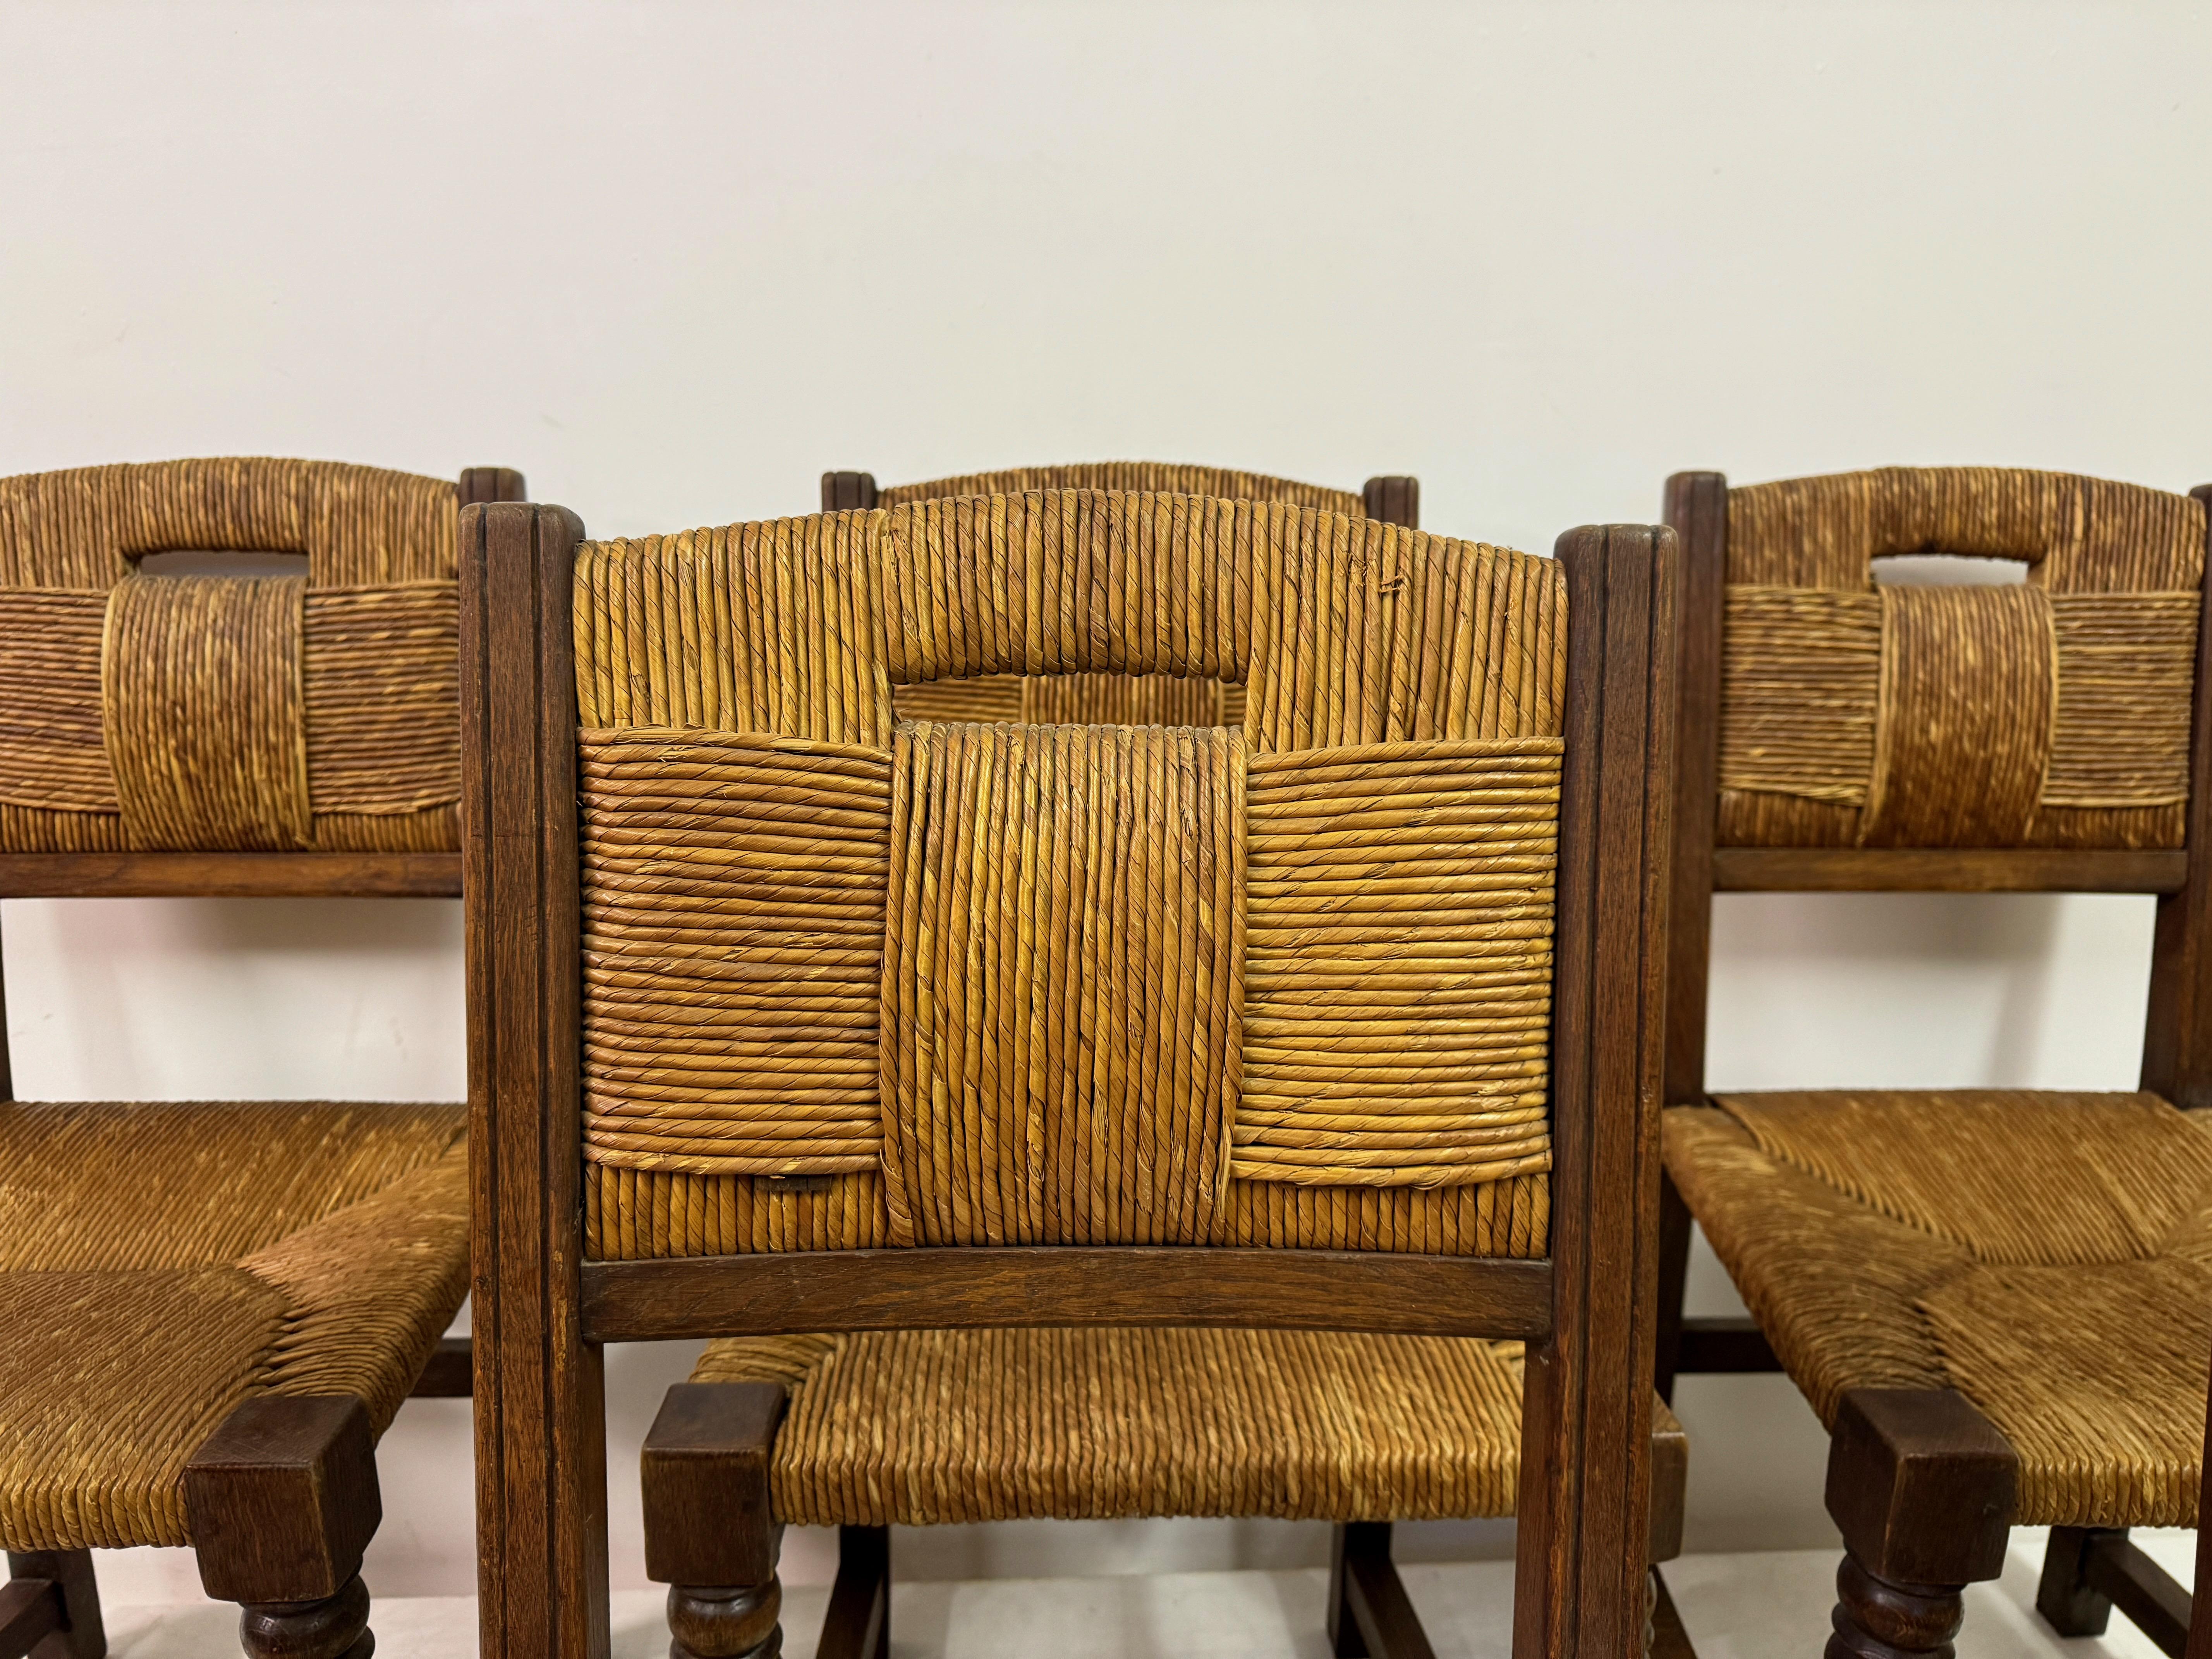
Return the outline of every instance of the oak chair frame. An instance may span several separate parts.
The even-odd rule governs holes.
[[[2141,1087],[2185,1109],[2212,1105],[2212,546],[2200,601],[2185,850],[1781,848],[1716,847],[1729,485],[1719,472],[1680,472],[1667,481],[1664,516],[1683,546],[1674,877],[1669,927],[1663,1098],[1669,1107],[1711,1105],[1705,1082],[1711,904],[1714,891],[2140,892],[2157,895],[2157,912]],[[1826,1503],[1846,1541],[1835,1641],[1886,1640],[1892,1647],[1843,1651],[1948,1652],[1965,1584],[1998,1574],[2012,1518],[2016,1460],[2001,1432],[1955,1390],[1861,1389],[1846,1394],[1831,1443]],[[2048,1547],[2036,1605],[2060,1635],[2100,1634],[2116,1604],[2167,1653],[2212,1659],[2212,1616],[2191,1639],[2190,1597],[2118,1528],[2055,1528]],[[1657,1389],[1669,1401],[1680,1373],[1762,1373],[1782,1370],[1768,1340],[1749,1317],[1686,1317],[1683,1302],[1692,1217],[1671,1178],[1662,1173],[1657,1353]],[[2212,507],[2212,484],[2190,492]]]
[[[580,1119],[580,969],[571,574],[581,522],[559,507],[501,504],[464,511],[461,528],[464,831],[472,1169],[481,1651],[490,1659],[604,1659],[609,1640],[602,1345],[609,1340],[912,1327],[920,1296],[939,1325],[1249,1324],[1526,1337],[1529,1340],[1514,1644],[1522,1656],[1634,1655],[1644,1639],[1655,1319],[1660,994],[1673,745],[1674,538],[1658,526],[1593,526],[1562,537],[1571,611],[1553,1037],[1553,1242],[1544,1262],[1215,1248],[925,1249],[611,1262],[584,1260]]]
[[[204,1582],[211,1597],[240,1602],[248,1653],[366,1657],[368,1599],[357,1577],[362,1555],[381,1516],[372,1442],[362,1403],[350,1396],[252,1399],[219,1425],[187,1467],[185,1496]],[[159,852],[0,854],[0,899],[36,897],[460,896],[461,856],[455,853]],[[8,1580],[0,1585],[0,1659],[98,1659],[106,1652],[92,1551],[10,1552]],[[468,1338],[447,1339],[433,1356],[412,1394],[466,1397],[471,1392]],[[513,468],[466,468],[457,483],[459,505],[526,501],[526,479]],[[0,1103],[15,1099],[0,981]]]

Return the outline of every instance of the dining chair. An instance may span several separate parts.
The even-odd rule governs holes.
[[[467,1182],[462,1107],[337,1102],[37,1103],[16,1101],[0,1043],[0,1529],[10,1573],[0,1593],[0,1659],[94,1659],[105,1651],[92,1549],[191,1546],[209,1595],[240,1603],[244,1651],[264,1659],[366,1659],[373,1646],[360,1562],[381,1516],[373,1447],[410,1391],[466,1395],[465,1358],[440,1343],[467,1289]],[[456,530],[463,503],[520,500],[519,473],[473,468],[455,483],[330,462],[204,459],[94,467],[0,479],[0,897],[459,896]]]
[[[1290,1460],[1334,1457],[1354,1520],[1389,1516],[1419,1479],[1382,1474],[1391,1446],[1469,1487],[1510,1486],[1518,1517],[1515,1641],[1523,1655],[1641,1651],[1650,1548],[1659,973],[1671,754],[1671,537],[1645,526],[1571,532],[1556,562],[1293,505],[1116,491],[1045,489],[593,544],[561,508],[494,506],[465,518],[463,642],[483,1650],[594,1655],[606,1640],[602,1345],[679,1336],[780,1340],[789,1382],[692,1384],[664,1414],[647,1471],[653,1572],[670,1579],[678,1654],[778,1650],[770,1468],[830,1469],[868,1357],[937,1349],[1006,1422],[1054,1352],[1165,1357],[1186,1389],[1208,1352],[1287,1368],[1272,1395],[1309,1414]],[[1172,673],[1245,685],[1243,727],[988,726],[897,717],[892,687],[985,674]],[[1337,1641],[1406,1653],[1405,1605],[1374,1533],[1346,1528]],[[1312,1393],[1343,1369],[1328,1332],[1373,1333],[1398,1364],[1406,1420],[1331,1421]],[[1473,1343],[1448,1360],[1422,1338],[1527,1343],[1516,1446],[1498,1443],[1513,1356]],[[876,1368],[897,1457],[917,1450],[895,1407],[916,1372]],[[1228,1491],[1185,1431],[1171,1447],[1195,1490]],[[1455,1443],[1415,1443],[1447,1404],[1465,1414]],[[1111,1503],[1109,1470],[1070,1474]]]
[[[2070,475],[1992,468],[1893,468],[1731,489],[1719,473],[1681,473],[1668,483],[1667,517],[1684,543],[1680,707],[1663,1134],[1667,1182],[1658,1383],[1666,1395],[1680,1372],[1786,1370],[1831,1433],[1826,1501],[1845,1542],[1830,1654],[1949,1653],[1966,1584],[1999,1574],[2013,1525],[2051,1528],[2036,1606],[2060,1635],[2100,1633],[2116,1603],[2168,1654],[2182,1653],[2190,1600],[2128,1537],[2128,1528],[2197,1523],[2212,1310],[2212,866],[2207,864],[2212,724],[2205,660],[2206,499]],[[2139,892],[2158,896],[2142,1063],[2136,1091],[1843,1089],[1708,1094],[1705,1060],[1711,895],[1768,891]],[[1684,1318],[1681,1289],[1693,1216],[1752,1310],[1749,1321]],[[2024,580],[1960,585],[1886,582],[1884,560],[1928,554],[2000,562]]]

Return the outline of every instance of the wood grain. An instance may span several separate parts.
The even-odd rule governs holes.
[[[583,1322],[586,1340],[599,1342],[702,1336],[977,1326],[1187,1324],[1540,1338],[1551,1329],[1551,1269],[1546,1261],[1294,1249],[1051,1246],[811,1252],[590,1263],[583,1268]]]
[[[1673,848],[1674,873],[1668,919],[1667,1043],[1664,1098],[1668,1104],[1699,1103],[1703,1099],[1717,787],[1727,498],[1726,477],[1717,472],[1684,472],[1668,479],[1663,516],[1681,542],[1681,569],[1677,653],[1679,680]]]
[[[1729,891],[2178,892],[2183,885],[2188,855],[2173,850],[2093,851],[2035,849],[1932,849],[1719,848],[1711,855],[1714,890]]]
[[[1516,1656],[1630,1656],[1642,1651],[1649,1535],[1658,1207],[1657,1116],[1664,1049],[1663,973],[1674,740],[1677,539],[1666,527],[1613,526],[1570,531],[1557,544],[1569,584],[1569,693],[1559,860],[1558,957],[1553,1017],[1553,1337],[1529,1349],[1524,1394],[1522,1482],[1515,1609]]]
[[[817,1648],[816,1659],[890,1659],[890,1529],[886,1527],[841,1526],[839,1529],[839,1564]]]
[[[0,854],[0,898],[36,897],[324,896],[460,897],[463,860],[459,854],[144,852],[78,854]]]
[[[2200,485],[2191,493],[2208,507],[2208,564],[2199,615],[2196,682],[2190,755],[2191,793],[2187,817],[2188,878],[2166,891],[2158,904],[2141,1085],[2187,1110],[2212,1105],[2212,484]]]
[[[581,524],[562,508],[503,503],[464,509],[460,532],[463,804],[472,1197],[472,1335],[478,1352],[476,1417],[481,1652],[489,1659],[605,1659],[609,1642],[602,1361],[579,1320],[581,1238],[578,1099],[580,964],[570,574]]]
[[[105,1659],[107,1650],[95,1571],[89,1550],[10,1552],[6,1556],[10,1583],[0,1587],[0,1655],[28,1654],[28,1659]],[[46,1634],[30,1633],[43,1624]]]

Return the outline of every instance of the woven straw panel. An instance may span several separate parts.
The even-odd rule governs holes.
[[[897,685],[893,695],[901,718],[1040,723],[1234,726],[1243,724],[1243,705],[1224,696],[1229,686],[1162,675],[1073,674],[1052,676],[1004,676]],[[878,496],[882,507],[961,496],[1009,495],[1043,490],[1138,491],[1285,503],[1354,518],[1364,516],[1361,495],[1258,474],[1215,468],[1140,461],[1012,469],[887,488]]]
[[[1190,499],[1042,495],[792,520],[583,550],[575,611],[585,843],[587,1229],[596,1254],[621,1256],[914,1242],[1180,1239],[1539,1255],[1546,1236],[1545,1076],[1565,595],[1549,562],[1307,511]],[[894,679],[989,676],[1043,665],[1085,674],[1114,658],[1132,669],[1249,683],[1243,732],[891,725]],[[1268,872],[1247,887],[1241,864],[1248,771],[1273,804],[1254,832]],[[829,766],[890,779],[888,827],[873,784],[835,799],[813,793]],[[1243,1133],[1237,1081],[1245,1050],[1264,1089]],[[743,768],[703,732],[752,733]],[[1253,955],[1240,939],[1248,908],[1267,943]],[[860,1059],[871,1044],[882,1062],[872,1099]],[[1267,987],[1252,1007],[1235,981],[1249,972]],[[1320,1196],[1282,1191],[1287,1182],[1347,1188]]]
[[[1954,1091],[1736,1096],[1664,1115],[1666,1164],[1789,1373],[1829,1423],[1844,1391],[1859,1387],[1957,1388],[1989,1415],[2021,1454],[2021,1522],[2083,1526],[2195,1525],[2197,1514],[2206,1365],[2212,1354],[2212,1133],[2154,1096]]]
[[[1016,495],[1042,491],[1108,491],[1151,493],[1278,502],[1356,518],[1364,515],[1364,498],[1360,494],[1236,470],[1156,462],[1123,461],[1009,469],[884,488],[878,497],[881,507],[961,496]]]
[[[390,1421],[466,1291],[468,1185],[461,1108],[244,1103],[236,1104],[0,1105],[0,1318],[15,1336],[0,1355],[0,1544],[15,1550],[189,1544],[179,1481],[188,1457],[234,1405],[254,1394],[361,1395],[379,1431]]]
[[[1719,841],[1731,845],[2179,847],[2182,841],[2205,523],[2201,502],[2105,481],[1990,469],[1890,470],[1732,490],[1723,672]],[[1876,587],[1870,561],[1922,550],[2022,560],[2031,565],[2026,587]]]
[[[1224,1329],[1012,1329],[734,1340],[710,1344],[692,1376],[698,1382],[775,1380],[790,1386],[790,1404],[776,1439],[770,1483],[775,1518],[788,1524],[927,1525],[1030,1518],[1092,1519],[1167,1516],[1258,1516],[1328,1521],[1452,1518],[1512,1515],[1518,1486],[1521,1345],[1468,1340]]]
[[[1226,732],[1123,726],[991,726],[921,724],[898,729],[892,819],[891,893],[883,975],[884,1160],[894,1242],[929,1244],[1204,1243],[1215,1234],[1230,1124],[1239,1107],[1237,1027],[1243,999],[1243,772],[1242,737]]]
[[[0,849],[21,851],[222,850],[441,850],[455,847],[458,799],[456,492],[451,483],[330,463],[226,459],[105,467],[0,479]],[[240,579],[137,574],[138,556],[173,549],[305,552],[307,577]]]

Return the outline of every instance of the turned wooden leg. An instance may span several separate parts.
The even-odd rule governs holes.
[[[369,1416],[357,1396],[319,1397],[260,1397],[240,1406],[196,1452],[184,1476],[186,1510],[204,1589],[212,1598],[241,1603],[240,1640],[250,1659],[369,1659],[375,1647],[368,1626],[369,1595],[358,1574],[365,1549],[381,1518]]]
[[[9,1582],[0,1591],[0,1659],[105,1659],[106,1650],[93,1560],[89,1550],[8,1553]]]
[[[1962,1589],[1969,1583],[1996,1577],[2002,1570],[2015,1498],[2018,1458],[2007,1440],[1964,1396],[1948,1389],[1860,1389],[1844,1395],[1832,1440],[1826,1485],[1826,1506],[1842,1532],[1848,1553],[1839,1569],[1828,1659],[1895,1659],[1910,1654],[1948,1656],[1963,1615]]]
[[[785,1389],[775,1383],[684,1383],[671,1387],[641,1451],[647,1576],[670,1585],[671,1659],[776,1659],[781,1651],[780,1585],[775,1574],[781,1528],[772,1518],[769,1472],[775,1437],[785,1405]]]

